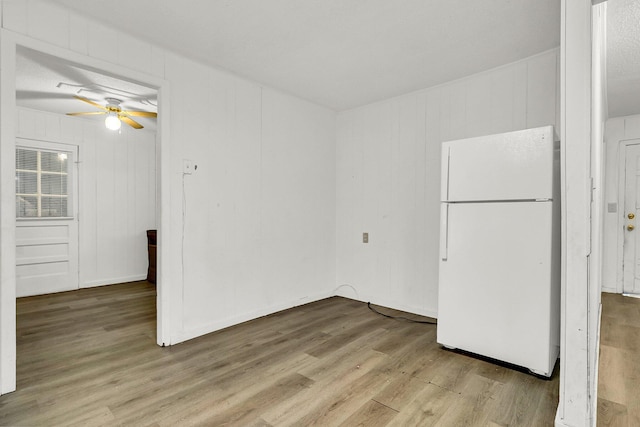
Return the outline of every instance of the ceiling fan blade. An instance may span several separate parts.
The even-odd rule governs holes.
[[[71,116],[88,115],[103,115],[108,113],[105,111],[100,111],[98,112],[82,112],[70,113],[66,113],[66,114]]]
[[[144,117],[157,117],[157,113],[153,112],[139,111],[134,111],[124,110],[120,113],[127,115],[125,116]]]
[[[103,110],[107,111],[107,108],[86,98],[80,96],[74,95],[74,98],[87,103],[100,109]]]
[[[121,115],[119,115],[120,120],[123,122],[136,129],[142,129],[143,127],[142,125],[128,117]]]

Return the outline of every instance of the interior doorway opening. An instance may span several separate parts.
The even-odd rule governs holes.
[[[3,279],[0,288],[0,394],[12,392],[16,387],[16,234],[16,139],[30,133],[20,126],[24,123],[31,123],[32,140],[48,142],[59,142],[79,127],[86,136],[88,125],[80,125],[86,121],[68,122],[72,117],[49,111],[42,112],[28,105],[19,105],[18,99],[37,101],[39,96],[36,89],[19,92],[19,57],[22,52],[31,51],[50,61],[48,65],[59,72],[70,65],[74,71],[81,70],[98,75],[111,82],[119,81],[148,88],[157,96],[157,110],[161,113],[167,104],[159,95],[168,93],[168,83],[162,79],[127,69],[120,66],[60,48],[20,35],[2,30],[2,61],[1,88],[3,95],[0,115],[2,146],[0,150],[0,174],[2,182],[0,197],[4,206],[11,207],[0,212],[3,233],[0,237],[0,255]],[[156,327],[156,344],[164,346],[170,343],[163,313],[168,313],[167,301],[163,287],[163,273],[170,269],[162,266],[163,230],[162,212],[159,201],[163,192],[169,189],[162,184],[161,164],[166,157],[161,154],[163,136],[169,133],[168,107],[166,113],[159,115],[152,136],[148,138],[155,154],[144,158],[153,168],[152,200],[157,203],[152,214],[154,229],[158,230],[158,257]],[[109,164],[120,172],[130,153],[118,149],[118,143],[113,143],[110,149],[114,160]],[[116,173],[116,179],[109,183],[113,193],[131,192],[122,173]],[[147,227],[140,232],[142,256],[145,260],[142,279],[147,277]],[[67,142],[78,146],[78,165],[82,163],[90,151],[82,146],[82,142],[72,136]],[[140,131],[131,126],[131,130],[123,130],[110,136],[112,142],[117,141],[115,136],[132,135],[132,131]],[[69,94],[51,96],[50,103],[58,102]],[[108,164],[97,149],[97,163]],[[111,207],[113,211],[121,207],[116,196]],[[84,285],[99,286],[107,283],[90,282],[85,281]],[[108,130],[102,125],[104,129],[91,131],[93,136]],[[110,280],[109,284],[131,280],[123,276],[124,280]],[[93,87],[113,86],[102,82]],[[79,173],[79,187],[83,186],[82,174]],[[54,129],[58,129],[57,137],[51,138]],[[67,112],[82,111],[81,107],[77,107]],[[114,220],[116,234],[120,225]],[[130,164],[134,172],[141,170]],[[80,267],[80,282],[84,279]],[[86,90],[87,82],[80,82]],[[80,225],[84,219],[80,211]],[[133,150],[140,149],[133,144]],[[80,187],[78,195],[84,192]],[[80,204],[83,197],[78,197]]]

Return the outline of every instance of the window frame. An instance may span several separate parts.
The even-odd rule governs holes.
[[[32,172],[37,174],[36,180],[37,184],[36,194],[18,193],[16,188],[15,194],[16,212],[15,217],[16,221],[42,221],[73,220],[76,218],[77,212],[75,201],[75,193],[77,190],[75,183],[75,167],[77,160],[78,146],[43,141],[27,140],[19,138],[16,140],[15,152],[17,156],[18,150],[29,150],[37,152],[38,160],[37,170],[23,169],[18,169],[16,166],[15,175],[16,180],[19,172]],[[40,159],[43,152],[61,154],[67,154],[66,182],[67,216],[19,216],[17,197],[21,195],[29,197],[37,197],[37,213],[41,215],[42,203],[42,197],[47,198],[55,198],[57,195],[43,194],[41,178],[43,172]],[[54,175],[58,174],[63,175],[63,173],[48,171],[44,171],[45,175]]]

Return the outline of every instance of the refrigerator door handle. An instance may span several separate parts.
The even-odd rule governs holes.
[[[447,145],[443,146],[442,159],[441,185],[441,196],[443,201],[449,201],[449,177],[450,157],[450,153],[451,149]]]
[[[442,261],[446,261],[448,257],[448,211],[449,207],[448,203],[442,203],[441,208],[441,220],[440,243],[440,254]]]

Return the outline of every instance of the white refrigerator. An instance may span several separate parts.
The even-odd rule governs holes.
[[[549,126],[495,135],[444,142],[442,148],[441,218],[437,341],[445,347],[463,350],[523,367],[538,375],[550,377],[559,354],[560,318],[560,238],[559,145],[555,140],[553,127]]]

